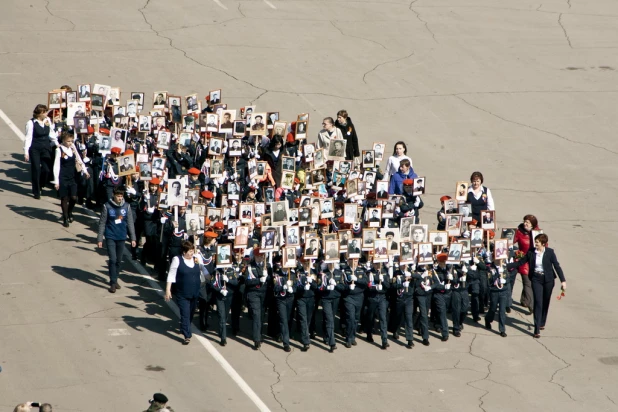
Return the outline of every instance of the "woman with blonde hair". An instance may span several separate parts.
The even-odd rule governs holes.
[[[83,162],[73,142],[74,140],[73,134],[64,131],[61,136],[61,143],[56,149],[55,160],[53,169],[54,175],[54,179],[53,183],[61,200],[61,205],[63,217],[63,226],[68,228],[73,219],[73,209],[77,201],[77,195],[78,187],[77,183],[79,175],[84,174],[88,179],[89,175]]]

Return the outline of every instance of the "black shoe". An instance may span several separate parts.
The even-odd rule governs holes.
[[[201,330],[199,331],[206,332],[207,330],[207,326],[204,324],[200,324],[199,329]]]
[[[389,346],[387,343],[383,343],[381,346],[382,351],[383,350],[386,350]]]
[[[310,335],[310,339],[312,339],[312,340],[316,338],[316,334],[315,332],[311,332]]]
[[[485,321],[485,328],[489,330],[491,330],[492,329],[491,322],[488,322],[486,319]]]
[[[399,338],[399,334],[398,333],[394,333],[393,335],[393,339],[396,340],[400,339]]]
[[[73,223],[74,219],[72,214],[69,214],[68,218],[68,222],[71,223]]]
[[[351,346],[350,342],[345,342],[344,346],[347,348],[351,348]]]
[[[232,329],[232,336],[236,337],[238,333],[238,331],[234,329]]]
[[[407,341],[407,343],[406,348],[411,349],[414,347],[414,344],[412,340],[411,340]]]
[[[116,289],[116,285],[111,285],[108,290],[111,293],[115,293],[117,288]]]
[[[40,194],[38,195],[34,195],[34,199],[40,200],[39,199],[41,198]]]
[[[462,334],[458,331],[454,332],[453,331],[453,335],[456,337],[460,337],[461,335]]]
[[[283,349],[284,349],[285,352],[291,352],[291,347],[288,345],[284,345]]]
[[[120,290],[121,288],[121,286],[116,282],[114,285],[117,290]]]
[[[486,310],[483,308],[482,307],[479,311],[480,314],[485,314]]]
[[[506,313],[511,313],[511,308],[509,307],[506,308]]]
[[[221,347],[222,346],[226,346],[227,342],[226,339],[222,339],[220,342]]]
[[[507,337],[507,334],[505,332],[501,332],[500,335],[502,337]]]
[[[132,256],[132,260],[138,260],[138,258],[137,254],[133,254]]]
[[[301,349],[302,352],[307,352],[309,350],[310,346],[307,344],[305,344]]]
[[[447,336],[443,336],[441,339],[442,342],[444,342],[448,341],[449,337]]]
[[[64,220],[63,225],[66,229],[67,228],[70,226],[68,221],[66,220]]]
[[[277,336],[276,341],[277,343],[281,343],[282,342],[282,338],[281,336]]]
[[[337,349],[337,346],[335,345],[331,345],[333,346],[330,346],[329,352],[332,353]]]
[[[367,338],[367,342],[372,343],[374,342],[374,340],[371,334],[368,334],[366,340]]]
[[[430,344],[429,340],[425,339],[422,342],[423,345],[425,346],[429,346]]]
[[[357,346],[357,342],[355,340],[351,342],[352,346]]]
[[[476,324],[477,323],[482,319],[479,317],[475,317],[477,318],[473,318],[473,320]]]
[[[254,342],[254,346],[253,349],[257,351],[258,350],[260,349],[261,343],[259,342]]]

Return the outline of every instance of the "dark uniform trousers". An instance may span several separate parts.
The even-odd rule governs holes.
[[[355,338],[357,327],[360,321],[362,307],[364,298],[364,293],[349,295],[344,297],[344,301],[346,317],[346,341],[351,343],[355,341]]]
[[[533,314],[535,329],[535,335],[540,333],[540,327],[545,327],[546,322],[553,289],[555,285],[555,281],[552,276],[548,281],[545,276],[538,273],[530,273],[530,278],[532,285],[534,303],[533,310]],[[518,272],[514,271],[512,272],[516,273]]]
[[[461,288],[452,291],[451,301],[452,309],[453,331],[458,333],[462,328],[462,326],[466,317],[470,304],[467,288]]]
[[[380,328],[380,335],[383,343],[387,341],[387,316],[388,302],[384,294],[378,294],[367,299],[367,308],[365,324],[365,331],[370,338],[373,331],[375,313],[377,309]]]
[[[490,303],[489,308],[485,317],[486,322],[493,322],[495,315],[496,310],[499,305],[499,312],[498,316],[499,322],[499,332],[505,332],[506,314],[506,307],[508,300],[509,288],[504,285],[503,289],[498,289],[494,287],[491,288],[490,295]]]
[[[226,339],[227,333],[227,320],[230,310],[232,304],[233,294],[231,289],[225,297],[219,293],[217,293],[216,300],[216,306],[219,318],[219,334],[221,339]]]
[[[481,301],[480,303],[480,281],[476,281],[469,284],[470,300],[470,307],[472,316],[475,321],[479,319]]]
[[[264,307],[265,293],[258,291],[249,291],[247,294],[247,301],[249,306],[250,314],[252,318],[252,333],[254,342],[260,342],[262,333],[262,319],[264,315]]]
[[[402,320],[405,321],[405,335],[407,341],[413,340],[413,299],[412,295],[405,295],[403,294],[392,301],[389,323],[390,322],[389,328],[392,333],[398,333]]]
[[[419,333],[422,337],[423,340],[427,340],[429,337],[429,312],[431,305],[432,299],[432,295],[430,294],[428,295],[415,295],[415,300],[417,305],[419,309],[418,326]]]
[[[334,333],[335,323],[335,314],[337,310],[339,303],[340,299],[338,298],[330,299],[322,298],[323,317],[325,322],[324,333],[324,339],[327,345],[332,346],[336,344]]]
[[[276,302],[277,310],[279,317],[279,326],[282,338],[283,345],[289,345],[290,339],[290,332],[292,321],[292,312],[294,305],[294,296],[291,294],[287,294],[284,297],[280,296],[276,296]]]
[[[451,293],[447,292],[442,293],[438,292],[434,292],[433,296],[433,300],[437,311],[437,316],[439,320],[442,337],[448,337],[449,335],[448,323],[447,316],[447,312],[450,306],[451,300]]]
[[[315,300],[314,297],[302,297],[297,300],[297,314],[300,321],[301,337],[301,343],[304,345],[310,345],[309,325],[313,316],[315,304]]]

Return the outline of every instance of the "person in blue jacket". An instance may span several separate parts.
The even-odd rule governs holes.
[[[404,192],[403,185],[403,181],[407,179],[413,179],[418,177],[412,168],[409,159],[404,159],[400,161],[399,171],[392,176],[390,181],[389,188],[389,194],[402,195]]]

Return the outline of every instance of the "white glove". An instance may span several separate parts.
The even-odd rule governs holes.
[[[355,281],[353,282],[357,281],[357,279],[356,275],[352,274],[351,277],[351,281]]]
[[[466,276],[462,276],[460,279],[460,281],[465,282],[467,278]]]
[[[286,283],[287,286],[290,287],[292,286],[292,281],[290,280],[289,279]]]
[[[468,271],[467,265],[466,267],[465,264],[462,268],[462,272],[465,273],[469,272]]]
[[[293,293],[293,289],[292,286],[288,286],[287,290],[289,294],[290,293]]]
[[[423,288],[426,292],[431,290],[431,286],[427,285],[423,285],[425,284],[421,285],[423,286]]]
[[[308,283],[306,285],[305,283],[304,289],[306,290],[310,290],[311,285]]]
[[[352,285],[349,285],[350,290],[354,290],[356,285],[354,284],[350,284]]]
[[[410,283],[409,281],[405,281],[404,283],[403,281],[403,286],[406,288],[408,288]]]
[[[221,293],[223,296],[227,296],[228,292],[226,289],[223,289],[222,288]]]
[[[427,273],[429,272],[425,271],[422,273],[422,278],[427,278],[429,274]]]
[[[267,277],[266,276],[262,276],[261,278],[260,276],[260,282],[262,282],[262,283],[266,282]]]
[[[381,284],[378,284],[377,286],[377,290],[381,291],[383,287]]]
[[[407,277],[411,277],[412,275],[410,271],[406,270],[404,272],[404,276]]]
[[[204,265],[203,264],[203,256],[202,258],[201,254],[196,254],[195,256],[197,260],[198,264]]]
[[[453,280],[453,275],[450,273],[447,274],[447,279],[449,280]]]
[[[451,284],[446,284],[445,287],[446,290],[450,290]]]
[[[149,193],[145,193],[144,195],[144,199],[148,200],[150,199],[150,195]]]
[[[445,217],[445,213],[441,212],[440,211],[440,216],[443,220]]]
[[[336,281],[334,279],[330,279],[329,281],[329,285],[335,286],[336,285]]]
[[[416,264],[412,264],[411,266],[411,270],[414,271],[416,270]]]
[[[475,264],[481,263],[480,262],[480,261],[477,256],[474,256],[473,260]]]
[[[136,193],[136,190],[132,187],[128,187],[126,190],[126,193],[133,195],[137,194]]]
[[[476,264],[475,264],[470,267],[470,268],[475,271],[477,270],[477,268]]]
[[[379,276],[379,280],[382,281],[384,280],[384,278],[383,274],[380,274]]]
[[[223,279],[224,282],[228,282],[229,279],[228,279],[227,275],[223,275],[222,279]]]
[[[306,277],[307,283],[311,284],[313,280],[314,279],[310,276],[308,276]]]
[[[500,283],[504,285],[506,283],[506,279],[504,278],[500,278]]]
[[[499,267],[498,268],[498,273],[501,274],[502,274],[504,270],[502,266],[501,266]]]
[[[335,286],[331,285],[329,285],[328,287],[327,285],[327,290],[331,291],[334,290]]]

